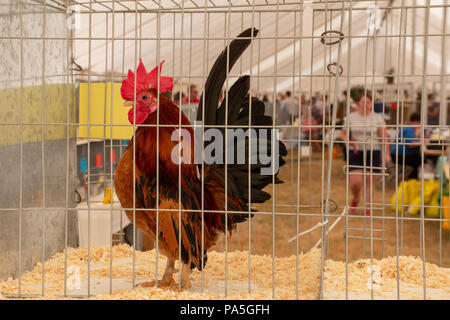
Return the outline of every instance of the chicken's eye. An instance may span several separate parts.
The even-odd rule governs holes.
[[[147,98],[146,94],[145,96],[144,94],[142,97],[143,100],[146,100]]]

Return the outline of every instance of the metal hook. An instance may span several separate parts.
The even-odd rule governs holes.
[[[338,74],[340,75],[338,76],[342,75],[343,71],[343,67],[339,64],[339,65],[336,62],[332,63],[331,63],[327,65],[327,69],[330,74],[334,76],[338,75],[332,71],[331,72],[331,67],[334,66],[339,70]]]
[[[75,65],[75,68],[72,68],[73,71],[77,71],[79,72],[83,71],[82,67],[78,64],[75,62],[74,58],[72,58],[71,63],[73,65]]]
[[[73,202],[78,204],[79,203],[82,201],[82,198],[80,194],[76,189],[73,194],[72,199]]]
[[[330,199],[328,200],[329,206],[329,213],[335,212],[338,208],[337,204],[334,200]],[[326,200],[323,201],[323,205],[325,208],[326,202]]]
[[[321,40],[320,40],[322,44],[327,45],[332,45],[338,43],[344,39],[344,35],[342,32],[334,30],[330,30],[323,32],[321,35]],[[329,33],[333,33],[339,35],[339,39],[331,42],[326,42],[326,35]]]

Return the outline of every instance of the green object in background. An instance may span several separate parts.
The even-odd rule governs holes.
[[[435,173],[439,180],[443,179],[442,180],[442,182],[444,185],[447,180],[444,173],[443,167],[447,162],[448,161],[446,156],[442,156],[441,154],[438,159],[435,168]]]

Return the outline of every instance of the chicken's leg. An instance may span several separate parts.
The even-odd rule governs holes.
[[[175,261],[169,258],[167,258],[166,268],[162,279],[158,281],[158,287],[169,287],[175,284],[173,277],[173,273],[177,272],[178,270],[174,268],[174,265]],[[156,285],[156,281],[154,280],[149,282],[144,282],[136,285],[136,287],[153,287]]]
[[[183,263],[182,265],[181,272],[181,280],[179,288],[180,288],[180,291],[182,291],[191,287],[190,278],[191,270],[188,266],[188,265]]]

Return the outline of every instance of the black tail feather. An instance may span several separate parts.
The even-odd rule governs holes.
[[[228,124],[234,123],[238,119],[242,101],[243,101],[247,94],[250,87],[250,76],[246,75],[239,78],[233,85],[229,90],[217,111],[217,116],[216,121],[218,124],[225,123],[226,110],[228,106]],[[228,100],[228,105],[226,104]]]
[[[256,37],[258,33],[258,30],[254,28],[249,28],[238,35],[236,39],[232,40],[229,47],[225,48],[219,56],[211,69],[205,84],[205,88],[200,100],[197,115],[197,121],[202,121],[203,117],[202,118],[203,98],[205,101],[205,118],[204,125],[216,124],[216,116],[218,103],[223,85],[226,79],[228,73],[242,54],[251,43],[251,36]],[[228,71],[227,68],[227,54],[228,56]]]
[[[226,131],[221,127],[226,123],[234,128],[241,127],[245,131],[250,125],[256,127],[256,137],[252,136],[251,155],[249,153],[249,144],[248,134],[245,138],[245,163],[227,163],[227,173],[228,196],[232,199],[239,199],[241,210],[247,212],[249,203],[262,203],[270,199],[272,195],[262,190],[271,183],[279,184],[284,182],[277,177],[278,171],[265,175],[261,174],[261,169],[270,167],[272,163],[262,163],[258,157],[257,149],[262,145],[266,146],[266,155],[270,156],[275,149],[272,145],[272,133],[274,121],[271,116],[265,115],[265,103],[256,98],[249,98],[250,79],[248,75],[241,76],[231,87],[219,107],[218,104],[221,91],[229,71],[252,41],[249,37],[258,35],[258,30],[249,27],[230,43],[229,49],[224,49],[213,66],[206,81],[204,93],[201,97],[197,114],[197,120],[202,121],[203,117],[203,103],[205,107],[204,114],[204,124],[211,126],[217,125],[221,133]],[[286,146],[277,139],[278,155],[276,160],[279,168],[286,163],[284,158],[287,154]],[[244,221],[248,218],[248,214],[233,214],[229,217],[234,224]],[[234,149],[235,161],[239,143],[228,141],[228,151],[232,148]],[[236,205],[228,201],[228,210],[233,211]],[[267,128],[265,137],[258,129]],[[226,67],[228,51],[229,52],[228,71]],[[253,160],[249,166],[249,158]],[[226,169],[223,165],[217,166]],[[250,190],[249,187],[249,174],[250,176]],[[223,169],[223,175],[222,180],[225,174]],[[222,153],[227,156],[226,152]]]

